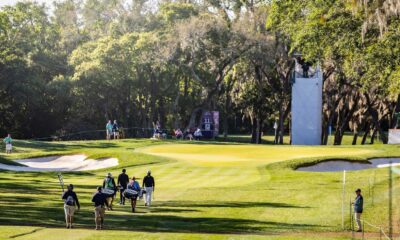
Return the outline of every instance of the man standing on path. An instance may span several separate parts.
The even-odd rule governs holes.
[[[148,169],[147,175],[144,177],[142,185],[142,188],[144,188],[146,193],[145,203],[145,207],[146,206],[150,207],[151,205],[151,200],[152,194],[155,189],[155,183],[154,179],[151,175],[151,171],[149,170]]]
[[[354,192],[356,193],[356,197],[354,202],[354,206],[355,218],[358,228],[357,232],[362,232],[361,216],[363,211],[363,197],[361,194],[361,189],[358,189]]]
[[[80,207],[80,206],[77,195],[76,194],[73,190],[73,185],[71,184],[67,186],[68,190],[67,191],[63,193],[62,198],[64,201],[64,208],[66,223],[66,228],[73,228],[73,219],[75,211],[75,206],[77,206],[79,211]]]
[[[3,141],[6,145],[6,154],[11,154],[12,148],[12,139],[10,134],[8,134],[6,138],[3,139]]]
[[[108,204],[106,200],[106,196],[102,193],[102,188],[98,186],[97,191],[93,196],[92,199],[93,204],[94,202],[95,212],[95,218],[96,230],[100,230],[103,228],[105,213],[105,206],[109,207],[108,206]]]
[[[125,205],[125,198],[123,193],[127,188],[127,186],[129,182],[129,178],[127,174],[126,173],[126,169],[123,169],[121,174],[118,177],[117,183],[119,187],[120,195],[120,205]]]

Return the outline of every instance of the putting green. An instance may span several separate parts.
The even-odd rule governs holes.
[[[218,166],[255,166],[264,165],[277,162],[296,159],[313,158],[341,157],[345,158],[351,156],[360,156],[368,154],[378,153],[378,150],[362,148],[342,147],[325,147],[287,146],[243,145],[226,145],[204,144],[199,145],[193,144],[166,144],[142,148],[138,150],[139,152],[187,162],[188,163],[211,167]]]

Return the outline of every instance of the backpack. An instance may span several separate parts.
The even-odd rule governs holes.
[[[75,201],[73,197],[72,196],[68,196],[66,200],[65,199],[65,204],[69,206],[74,206],[75,205]]]
[[[114,189],[115,187],[113,183],[112,178],[106,178],[105,182],[106,180],[105,188],[110,189]]]

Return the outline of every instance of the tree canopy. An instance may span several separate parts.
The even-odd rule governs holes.
[[[108,119],[118,119],[123,127],[151,128],[153,122],[159,121],[165,129],[198,127],[202,112],[215,110],[221,113],[222,133],[252,133],[252,142],[261,143],[261,134],[270,131],[277,122],[276,143],[283,143],[283,138],[290,130],[291,82],[295,63],[294,58],[300,53],[305,61],[321,66],[324,72],[323,143],[327,144],[328,126],[335,128],[335,144],[340,144],[345,131],[353,131],[355,145],[360,134],[364,144],[368,133],[377,134],[385,141],[385,131],[395,125],[394,113],[400,111],[400,36],[399,1],[309,0],[237,1],[164,1],[158,2],[143,0],[63,0],[54,3],[50,12],[45,4],[20,2],[12,6],[5,6],[0,11],[0,133],[10,132],[18,137],[37,138],[67,132],[102,129]]]

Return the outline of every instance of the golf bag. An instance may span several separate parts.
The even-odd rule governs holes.
[[[137,198],[139,196],[139,192],[131,189],[126,189],[124,192],[124,197],[128,199]]]
[[[102,193],[106,195],[107,198],[112,197],[115,195],[115,191],[111,189],[106,188],[102,190]]]

